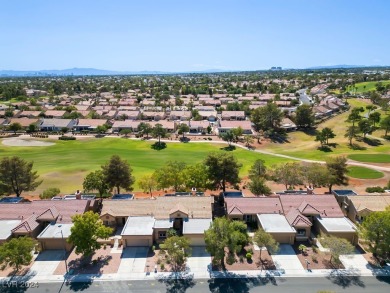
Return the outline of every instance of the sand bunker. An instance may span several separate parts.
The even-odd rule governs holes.
[[[26,139],[16,138],[6,138],[2,140],[2,144],[7,146],[11,146],[30,147],[34,147],[51,146],[55,144],[55,143],[41,141],[35,140]]]

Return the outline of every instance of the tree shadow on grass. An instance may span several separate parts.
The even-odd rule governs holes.
[[[364,142],[369,145],[372,146],[377,146],[382,145],[382,142],[378,139],[365,137],[364,139],[363,137],[363,142]]]
[[[315,136],[316,134],[316,129],[314,128],[300,128],[302,129],[298,129],[300,130],[307,135],[311,136]]]
[[[323,152],[333,152],[333,151],[328,145],[324,145],[317,148],[317,149]]]
[[[155,143],[151,145],[151,148],[154,150],[162,150],[166,148],[167,146],[165,142],[155,142]]]
[[[354,143],[353,143],[347,147],[351,148],[349,149],[356,150],[366,150],[367,148],[358,144]]]
[[[231,145],[229,146],[220,148],[220,150],[229,151],[233,151],[237,148],[233,145]]]
[[[290,143],[289,139],[288,141],[288,137],[287,133],[283,133],[279,134],[274,134],[269,137],[272,142],[275,143]]]

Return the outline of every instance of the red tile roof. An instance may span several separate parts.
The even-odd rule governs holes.
[[[250,198],[246,198],[225,198],[225,201],[227,209],[227,213],[232,215],[236,215],[241,213],[244,214],[256,214],[283,213],[283,209],[280,201],[278,197],[268,197]]]
[[[292,210],[300,209],[304,213],[310,214],[311,212],[315,213],[319,213],[321,217],[344,217],[344,216],[334,196],[332,195],[281,195],[280,200],[283,206],[284,212],[287,214]]]

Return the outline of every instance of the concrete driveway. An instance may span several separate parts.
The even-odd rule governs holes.
[[[198,246],[194,246],[190,248],[192,248],[192,252],[191,256],[187,259],[187,266],[189,273],[193,273],[195,278],[196,277],[208,277],[211,263],[211,257],[209,253],[205,250],[205,247]]]
[[[368,274],[372,273],[371,267],[368,262],[364,257],[364,256],[359,253],[354,253],[356,254],[346,255],[342,255],[340,256],[340,260],[343,264],[345,268],[345,269],[350,270],[356,271],[361,273]]]
[[[147,247],[127,247],[123,249],[121,257],[121,262],[118,269],[118,274],[128,274],[126,275],[133,274],[131,275],[138,274],[144,274],[145,266],[147,255],[149,248]]]
[[[40,253],[35,260],[30,270],[32,272],[38,277],[41,276],[49,276],[53,275],[53,274],[60,262],[64,260],[64,250],[47,250]]]
[[[278,253],[271,256],[277,269],[283,274],[290,275],[296,275],[300,274],[305,273],[305,269],[304,269],[295,252],[291,245],[285,244],[280,244],[280,248]]]

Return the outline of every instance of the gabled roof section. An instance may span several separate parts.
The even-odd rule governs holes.
[[[301,213],[302,214],[313,214],[317,215],[321,214],[321,212],[310,204],[309,204],[305,201],[303,201],[299,207],[298,209]]]
[[[184,206],[179,203],[177,204],[169,211],[169,215],[171,215],[178,212],[185,214],[188,216],[188,209],[184,207]]]
[[[233,205],[233,206],[229,208],[228,213],[230,215],[243,215],[244,213],[235,205]]]
[[[17,226],[13,229],[10,231],[13,233],[29,233],[33,231],[39,224],[36,220],[37,217],[34,215],[29,216],[26,220],[22,222]]]
[[[52,221],[56,220],[59,215],[59,213],[57,209],[53,206],[44,211],[39,215],[37,216],[37,220],[48,220]]]
[[[296,227],[307,227],[312,226],[312,224],[309,219],[300,213],[299,210],[290,210],[290,211],[286,216],[287,221],[293,226]]]

